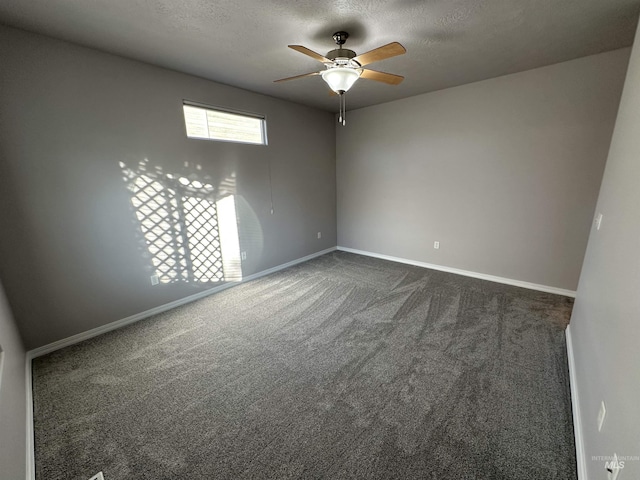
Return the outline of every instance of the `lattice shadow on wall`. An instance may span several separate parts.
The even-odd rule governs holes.
[[[131,197],[131,202],[140,231],[140,237],[148,252],[154,271],[161,283],[205,283],[241,280],[241,267],[234,197],[228,195],[220,201],[215,199],[214,185],[195,179],[163,173],[160,167],[151,168],[145,160],[139,163],[136,168],[127,167],[124,163],[120,163]],[[222,237],[226,239],[226,245],[223,245]],[[220,213],[223,221],[221,226]]]

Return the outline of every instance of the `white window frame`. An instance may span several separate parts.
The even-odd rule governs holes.
[[[200,140],[231,143],[238,143],[248,145],[268,146],[267,133],[266,116],[261,114],[254,113],[223,107],[210,105],[183,99],[182,106],[182,114],[185,134],[189,140]],[[186,106],[195,107],[210,111],[230,114],[260,120],[261,122],[261,133],[262,141],[261,143],[253,142],[249,142],[241,140],[226,139],[199,137],[189,136],[187,129],[186,120],[184,116],[184,107]]]

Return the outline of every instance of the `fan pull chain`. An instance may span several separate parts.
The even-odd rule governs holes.
[[[345,126],[346,124],[346,98],[343,93],[343,110],[342,121],[342,125]]]
[[[346,100],[343,92],[339,94],[339,123],[343,125],[343,126],[346,125]]]

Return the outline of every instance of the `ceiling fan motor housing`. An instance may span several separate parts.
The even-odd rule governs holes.
[[[337,59],[344,59],[348,60],[356,57],[356,53],[352,50],[348,49],[340,48],[329,51],[326,55],[326,59],[327,58],[333,61]]]

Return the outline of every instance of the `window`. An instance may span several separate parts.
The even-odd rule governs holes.
[[[264,116],[222,110],[190,103],[184,102],[183,107],[187,137],[193,138],[266,145],[266,121]]]

